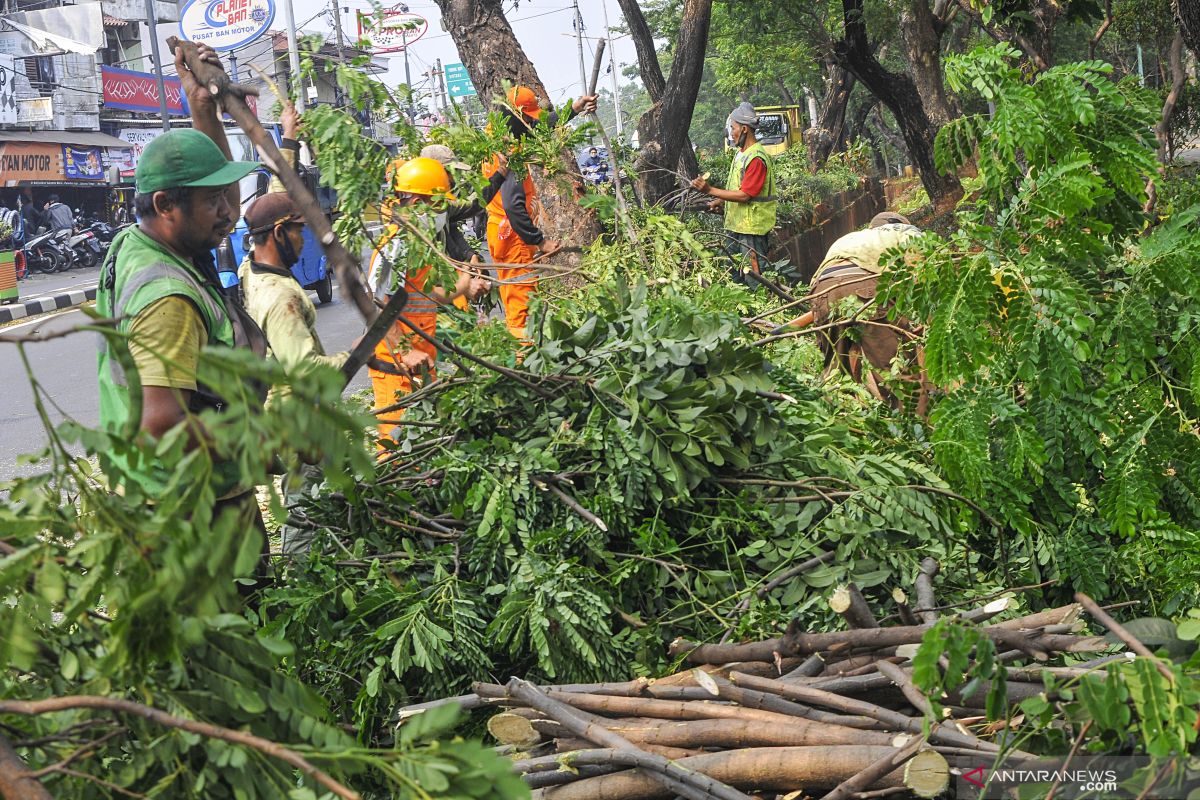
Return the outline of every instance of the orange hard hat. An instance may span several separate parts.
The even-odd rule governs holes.
[[[507,98],[510,104],[515,108],[528,116],[536,118],[540,116],[541,110],[537,97],[533,90],[524,86],[516,86],[508,92]]]
[[[394,191],[427,196],[440,195],[453,199],[450,189],[450,178],[442,164],[435,159],[424,157],[417,157],[406,162],[395,171],[393,178]]]

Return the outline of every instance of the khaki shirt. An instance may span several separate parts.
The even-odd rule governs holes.
[[[921,230],[915,226],[904,224],[889,224],[874,228],[870,228],[850,233],[840,238],[833,243],[817,271],[814,280],[820,277],[827,266],[849,262],[870,273],[879,274],[884,270],[880,263],[882,254],[889,249],[902,246],[911,239],[921,234]]]
[[[308,363],[321,363],[340,369],[348,357],[348,352],[326,355],[316,330],[316,309],[307,293],[290,273],[285,275],[254,266],[246,259],[239,270],[239,274],[247,312],[264,331],[273,355],[289,372],[303,367]]]

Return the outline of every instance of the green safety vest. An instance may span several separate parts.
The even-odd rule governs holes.
[[[208,334],[207,345],[234,347],[235,328],[224,298],[219,289],[203,278],[193,265],[151,238],[134,225],[115,236],[102,269],[96,299],[96,309],[102,318],[121,318],[116,330],[126,334],[134,317],[153,303],[167,296],[178,295],[189,299],[200,313]],[[137,374],[127,375],[123,363],[133,365],[125,340],[104,337],[100,347],[98,366],[101,423],[109,432],[131,437],[139,428],[141,416],[141,392]],[[156,494],[165,487],[168,476],[159,469],[144,470],[130,466],[129,473],[149,494]],[[219,471],[229,473],[217,488],[218,492],[236,485],[236,474],[228,469],[235,465],[218,465]]]
[[[749,148],[734,155],[726,182],[726,190],[737,190],[740,186],[746,169],[754,158],[761,157],[766,167],[767,175],[759,195],[744,203],[727,201],[723,204],[725,217],[724,224],[725,230],[738,233],[761,235],[769,234],[776,224],[777,200],[775,196],[775,184],[773,160],[760,143],[756,143]]]

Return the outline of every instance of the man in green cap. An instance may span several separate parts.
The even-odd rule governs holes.
[[[194,415],[207,408],[220,408],[224,402],[197,380],[200,351],[206,347],[256,346],[265,351],[262,334],[239,306],[223,295],[211,251],[233,227],[241,199],[237,182],[258,166],[253,162],[234,162],[214,98],[193,76],[178,49],[175,66],[189,101],[194,129],[176,129],[158,136],[142,153],[135,172],[137,224],[115,237],[102,269],[96,303],[100,316],[117,319],[122,338],[107,337],[101,346],[98,369],[101,423],[111,432],[133,436],[140,428],[156,440],[181,423],[187,423],[192,447],[206,438]],[[263,529],[253,487],[243,485],[235,463],[214,461],[218,513],[227,508],[244,518],[242,530]],[[153,502],[164,496],[170,477],[160,466],[121,462],[121,490],[138,492]],[[216,53],[201,44],[201,59],[216,62]],[[136,375],[127,374],[128,364],[136,368]]]

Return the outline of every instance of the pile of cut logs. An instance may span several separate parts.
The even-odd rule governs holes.
[[[893,594],[903,626],[882,627],[854,585],[835,590],[829,605],[851,625],[847,632],[809,633],[792,628],[781,638],[746,644],[698,644],[677,639],[670,652],[697,666],[665,678],[613,683],[539,686],[515,677],[505,685],[475,683],[473,694],[402,709],[402,717],[436,704],[454,702],[466,708],[498,707],[487,726],[535,793],[546,800],[668,798],[750,800],[751,796],[840,800],[897,795],[932,797],[946,791],[952,774],[994,764],[999,758],[1023,760],[1034,757],[1005,745],[1006,722],[989,722],[982,709],[989,688],[937,698],[943,714],[938,719],[928,698],[912,683],[910,662],[927,630],[940,616],[931,591],[938,564],[927,558],[917,579],[915,608],[900,591]],[[984,625],[1011,608],[1011,595],[957,614],[995,642],[998,661],[1045,660],[1057,654],[1110,652],[1115,647],[1103,638],[1081,635],[1080,611],[1094,607],[1090,600]],[[1071,667],[1004,668],[1010,704],[1042,692],[1045,673],[1060,681],[1081,675],[1120,653]]]

